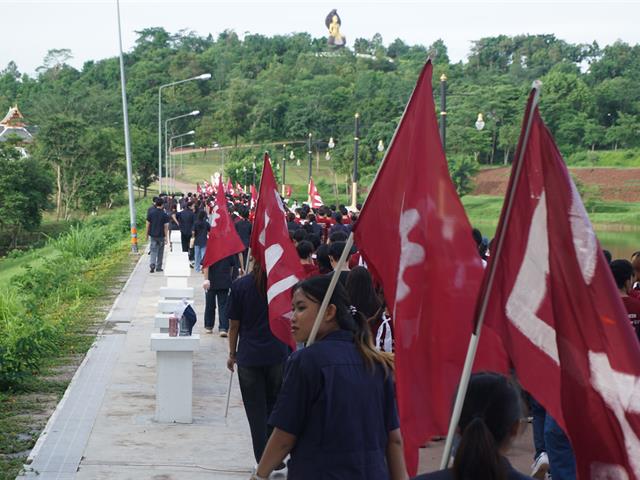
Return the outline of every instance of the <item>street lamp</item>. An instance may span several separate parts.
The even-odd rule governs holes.
[[[173,140],[179,138],[190,135],[194,135],[196,131],[192,130],[182,134],[176,135],[171,137],[169,143],[169,150],[168,148],[169,156],[168,163],[170,168],[169,171],[170,172],[169,177],[171,180],[171,182],[167,181],[171,191],[170,193],[173,193],[175,185],[175,176],[174,169],[172,165],[172,153],[171,155],[172,150]]]
[[[355,117],[354,151],[354,165],[352,183],[352,209],[356,210],[357,198],[357,188],[359,176],[358,167],[358,154],[360,135],[359,129],[360,125],[360,117],[359,113],[355,113]]]
[[[312,174],[312,154],[311,145],[312,137],[312,133],[308,133],[308,160],[309,164],[308,169],[308,184],[311,180]]]
[[[484,129],[485,125],[485,121],[484,121],[482,113],[479,113],[477,119],[475,123],[475,126],[478,131],[482,131]]]
[[[447,113],[446,108],[446,92],[447,78],[445,74],[443,73],[440,78],[440,136],[443,150],[447,151],[446,150],[446,117]]]
[[[164,131],[165,139],[165,170],[167,170],[167,161],[166,154],[168,146],[168,123],[175,120],[191,116],[196,116],[200,114],[200,110],[194,110],[188,113],[169,118],[165,122],[165,127]]]
[[[331,149],[332,149],[336,146],[335,145],[333,137],[330,137],[328,144],[328,148]]]
[[[117,10],[118,28],[120,73],[121,85],[121,91],[123,110],[123,121],[125,141],[125,149],[129,206],[130,219],[131,249],[132,253],[138,253],[137,238],[136,211],[134,200],[131,145],[129,127],[127,99],[126,94],[126,84],[122,46],[122,40],[120,16],[119,0],[116,1]]]
[[[383,141],[384,140],[379,140],[377,147],[378,152],[383,152],[385,148]]]
[[[159,190],[159,194],[162,189],[162,116],[162,89],[168,87],[196,80],[207,80],[211,78],[211,73],[206,73],[198,76],[192,77],[184,80],[168,83],[160,86],[158,90],[158,170]]]

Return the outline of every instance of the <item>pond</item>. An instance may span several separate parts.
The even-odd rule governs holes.
[[[636,230],[624,230],[616,229],[616,226],[596,226],[596,233],[602,248],[610,251],[613,259],[619,259],[621,258],[630,259],[632,253],[640,250],[640,228]],[[474,226],[480,229],[483,235],[491,238],[495,232],[496,225],[492,223],[485,224],[477,222]]]

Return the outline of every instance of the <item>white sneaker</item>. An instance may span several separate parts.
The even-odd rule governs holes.
[[[549,461],[548,456],[546,452],[542,452],[535,460],[531,468],[532,468],[531,477],[541,480],[545,479],[546,474],[549,470]]]
[[[211,328],[205,328],[205,332],[209,334],[211,334],[213,331],[213,329]]]

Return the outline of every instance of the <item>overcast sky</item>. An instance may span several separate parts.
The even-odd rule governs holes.
[[[342,19],[342,31],[351,47],[356,37],[370,38],[377,32],[381,34],[386,45],[398,37],[411,44],[429,45],[438,38],[445,40],[452,61],[466,60],[472,41],[485,36],[552,33],[560,38],[573,43],[597,41],[601,46],[621,40],[631,44],[640,43],[640,1],[527,1],[521,0],[499,1],[402,1],[361,0],[321,2],[304,0],[271,2],[266,1],[170,0],[121,0],[121,8],[124,50],[131,50],[136,37],[135,31],[146,27],[161,26],[173,33],[183,29],[192,30],[201,35],[212,33],[215,38],[224,29],[234,29],[241,37],[247,32],[269,35],[304,31],[316,36],[326,35],[325,17],[331,9],[336,8]],[[50,48],[70,48],[74,57],[69,63],[80,69],[84,61],[103,59],[117,54],[117,25],[115,0],[0,0],[0,70],[12,59],[22,72],[33,74]]]

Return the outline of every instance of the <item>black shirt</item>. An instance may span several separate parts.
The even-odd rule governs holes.
[[[235,227],[237,232],[245,247],[248,248],[250,240],[252,228],[252,223],[245,219],[242,219],[235,223]]]
[[[425,474],[419,475],[411,480],[453,480],[454,478],[452,469],[447,469]],[[506,458],[501,457],[506,468],[507,472],[507,480],[523,480],[532,478],[521,473],[514,469]]]
[[[147,217],[147,221],[150,223],[149,228],[149,237],[164,237],[164,225],[169,223],[169,216],[165,213],[163,209],[155,207],[154,209],[149,211]]]
[[[206,247],[207,243],[207,234],[210,228],[209,223],[205,220],[196,220],[193,226],[193,232],[195,235],[195,240],[194,245],[200,247]]]
[[[208,268],[208,279],[210,282],[210,288],[213,290],[222,290],[231,288],[233,272],[235,268],[239,268],[239,262],[236,254],[235,254],[217,261]]]
[[[179,227],[182,235],[192,235],[193,225],[195,221],[195,215],[193,211],[189,209],[185,209],[177,214],[177,218],[179,222],[180,227]]]

